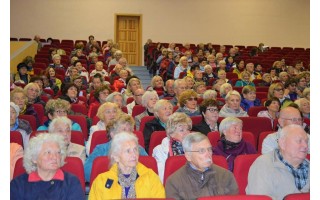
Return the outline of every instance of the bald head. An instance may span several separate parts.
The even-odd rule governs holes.
[[[302,120],[300,111],[296,108],[292,107],[286,107],[282,109],[281,109],[278,121],[280,125],[282,128],[288,125],[292,124],[296,124],[302,126]]]

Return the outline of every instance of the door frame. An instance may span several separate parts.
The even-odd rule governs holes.
[[[118,32],[117,28],[118,22],[118,17],[138,17],[139,22],[139,26],[138,41],[139,39],[138,48],[138,53],[137,51],[138,57],[138,66],[142,66],[142,62],[141,64],[142,58],[142,25],[142,14],[129,14],[115,13],[114,16],[114,35],[115,40],[113,41],[117,42],[118,37],[117,39]]]

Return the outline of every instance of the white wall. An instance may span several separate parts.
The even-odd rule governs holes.
[[[61,39],[87,39],[88,35],[93,34],[99,40],[114,39],[114,14],[142,14],[142,28],[143,32],[142,39],[143,43],[149,38],[156,42],[188,42],[192,43],[207,42],[213,42],[214,44],[253,45],[263,42],[267,45],[272,46],[310,47],[310,0],[203,0],[199,1],[189,0],[86,0],[11,0],[11,32],[10,37],[32,37],[37,33],[43,38],[51,37]]]

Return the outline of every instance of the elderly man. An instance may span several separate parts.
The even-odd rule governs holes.
[[[167,198],[182,199],[194,199],[205,196],[230,195],[238,194],[238,187],[233,174],[227,170],[212,163],[212,146],[207,136],[198,132],[195,132],[188,135],[183,139],[182,144],[186,159],[187,159],[187,163],[177,171],[169,177],[165,185],[166,195]]]
[[[263,140],[262,147],[262,154],[265,154],[270,152],[278,148],[278,141],[280,137],[280,135],[281,129],[289,125],[294,124],[301,126],[302,126],[303,119],[302,119],[300,111],[296,108],[292,107],[285,107],[287,108],[283,108],[280,112],[278,120],[280,127],[278,131],[274,133],[270,134]]]
[[[123,68],[123,66],[119,64],[116,64],[114,68],[110,73],[111,75],[110,74],[111,83],[113,83],[116,77],[120,77],[120,72]]]
[[[251,62],[250,62],[246,64],[245,71],[249,72],[250,74],[250,81],[253,81],[255,79],[262,79],[261,75],[257,73],[254,72],[254,64]]]
[[[287,195],[293,193],[297,193],[310,192],[310,173],[309,162],[306,158],[308,151],[308,136],[301,126],[296,124],[292,124],[285,127],[280,131],[279,148],[267,154],[261,156],[257,158],[250,168],[248,178],[248,184],[246,190],[246,194],[252,194],[267,195],[271,197],[275,200],[282,200]]]
[[[165,93],[158,98],[163,99],[165,97],[174,97],[175,95],[174,88],[173,90],[174,86],[174,82],[176,82],[172,79],[170,79],[166,81],[165,86],[166,91],[164,92]]]
[[[66,70],[65,69],[65,68],[61,63],[61,56],[58,54],[56,54],[52,56],[53,63],[49,64],[49,66],[54,68],[56,69],[58,68]]]
[[[146,91],[142,88],[140,88],[138,89],[134,91],[133,90],[133,95],[134,101],[133,101],[126,106],[127,108],[129,116],[130,115],[132,115],[132,111],[134,106],[137,105],[142,105],[142,97],[145,92]]]
[[[178,99],[180,95],[183,91],[187,90],[187,82],[183,79],[177,79],[176,81],[175,79],[173,86],[173,90],[175,94],[175,97],[174,98],[170,100],[170,102],[173,106],[177,106],[178,104]]]
[[[55,133],[59,134],[63,136],[66,144],[67,144],[67,156],[75,157],[79,157],[82,161],[84,163],[86,158],[85,149],[86,148],[82,145],[76,144],[71,142],[71,137],[72,121],[68,118],[64,116],[62,117],[58,117],[52,120],[52,121],[49,126],[49,130],[48,128],[49,133]]]

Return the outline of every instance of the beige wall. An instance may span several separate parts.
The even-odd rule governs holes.
[[[203,0],[199,1],[189,0],[86,0],[30,0],[26,1],[20,0],[11,0],[11,16],[10,37],[32,37],[37,34],[44,38],[51,37],[61,39],[87,39],[88,35],[93,34],[98,40],[114,39],[114,13],[142,14],[142,39],[143,43],[150,37],[153,41],[172,42],[189,42],[193,43],[206,42],[213,42],[214,44],[253,45],[263,42],[267,45],[274,46],[310,47],[310,0]]]
[[[22,62],[25,57],[30,56],[34,57],[37,52],[37,48],[38,46],[36,42],[34,41],[29,41],[27,42],[10,42],[10,73],[16,73],[17,71],[17,65]]]

